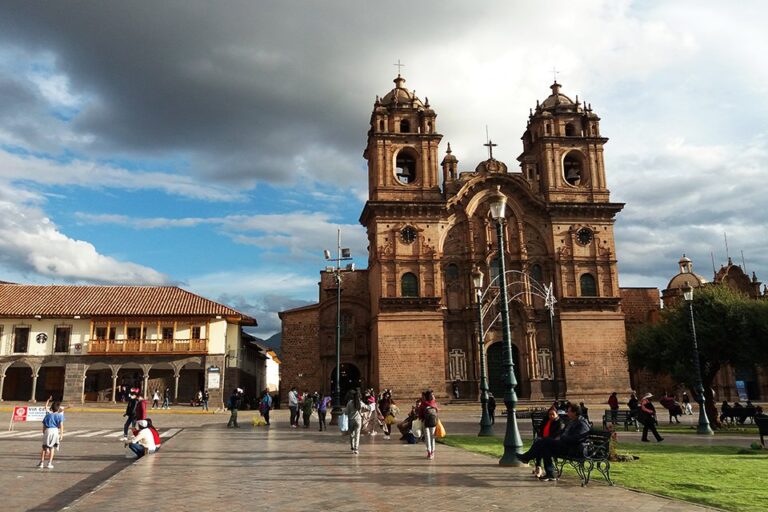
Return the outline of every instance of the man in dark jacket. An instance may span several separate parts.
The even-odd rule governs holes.
[[[230,410],[230,417],[227,426],[229,428],[240,428],[238,424],[237,415],[238,417],[238,409],[241,407],[242,403],[243,390],[239,388],[236,388],[231,395],[227,404]]]
[[[129,426],[131,427],[135,427],[137,408],[139,404],[138,398],[135,392],[132,390],[130,391],[129,398],[124,416],[126,419],[124,426],[124,432],[122,440],[127,440]]]
[[[585,440],[590,429],[588,422],[581,414],[580,405],[569,403],[567,409],[568,422],[558,439],[542,438],[535,443],[528,452],[518,455],[519,460],[525,463],[540,456],[543,460],[545,475],[541,476],[541,480],[551,481],[556,479],[553,457],[562,456],[577,456],[583,454]]]

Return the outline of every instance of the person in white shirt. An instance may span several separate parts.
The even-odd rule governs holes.
[[[154,438],[146,420],[139,420],[137,423],[138,431],[131,440],[127,447],[136,455],[136,459],[143,457],[144,455],[154,453],[156,449]]]

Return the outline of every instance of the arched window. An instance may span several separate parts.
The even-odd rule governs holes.
[[[580,286],[581,296],[586,297],[593,297],[597,296],[597,290],[595,278],[592,274],[586,273],[581,275],[580,280]]]
[[[497,256],[492,259],[490,263],[490,267],[489,284],[491,283],[495,286],[499,286],[499,282],[496,278],[500,275],[500,262]]]
[[[563,172],[565,181],[572,186],[577,186],[582,183],[583,175],[583,169],[582,160],[578,154],[579,153],[571,152],[564,157],[563,164]]]
[[[565,135],[568,136],[574,136],[576,135],[576,131],[574,125],[571,123],[567,123],[565,126]]]
[[[455,264],[449,264],[445,270],[445,276],[446,282],[450,283],[454,283],[458,281],[459,275],[459,267]]]
[[[545,129],[546,135],[549,135],[550,133],[550,126],[549,124],[545,124]]]
[[[354,325],[354,318],[352,314],[348,311],[342,311],[340,314],[340,330],[341,336],[345,336],[352,333]]]
[[[385,125],[384,120],[379,120],[379,131],[382,132],[385,130]]]
[[[412,273],[405,273],[401,278],[401,297],[419,297],[418,281],[417,276]]]
[[[416,159],[412,152],[405,150],[403,150],[398,153],[396,160],[396,172],[395,170],[396,177],[400,183],[406,184],[413,183],[416,179]]]
[[[433,123],[429,122],[427,124],[427,133],[432,133],[433,129],[432,124]]]
[[[530,275],[533,280],[539,283],[543,283],[543,274],[541,265],[537,264],[534,264],[531,268]]]
[[[405,119],[404,119],[400,121],[400,132],[403,133],[408,133],[411,131],[410,128],[410,124],[409,120]]]

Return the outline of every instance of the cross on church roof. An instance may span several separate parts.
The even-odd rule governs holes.
[[[558,72],[554,66],[553,66],[552,70],[553,74],[553,80],[556,84],[557,82],[557,74],[559,74],[559,70]]]
[[[493,159],[492,152],[492,148],[498,146],[498,144],[494,144],[491,140],[488,140],[488,141],[484,146],[488,147],[489,155],[489,159]]]
[[[398,78],[400,75],[401,68],[400,70],[400,68],[405,66],[405,65],[400,63],[400,59],[397,60],[399,61],[395,64],[392,65],[399,67],[398,68]]]

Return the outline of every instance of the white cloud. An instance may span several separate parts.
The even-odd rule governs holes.
[[[30,203],[41,202],[41,197],[8,186],[0,181],[0,265],[15,272],[26,273],[68,282],[139,284],[168,284],[169,278],[150,268],[129,262],[122,262],[99,253],[93,245],[85,241],[72,239],[61,233],[51,220],[45,216],[44,212]]]

